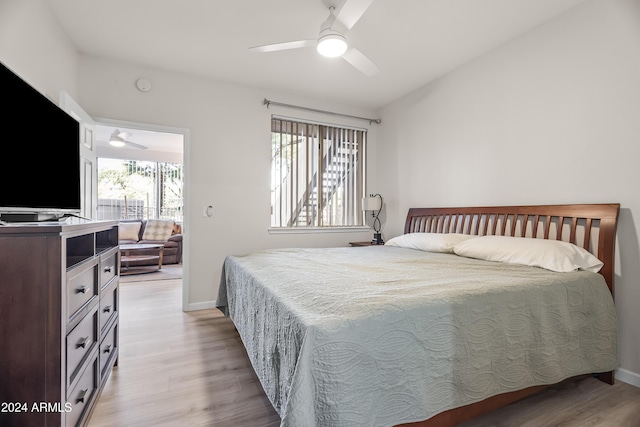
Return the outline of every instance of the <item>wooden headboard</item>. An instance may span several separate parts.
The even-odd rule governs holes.
[[[410,208],[405,224],[404,233],[422,232],[441,233],[458,233],[474,235],[496,235],[550,239],[566,241],[584,248],[599,258],[604,264],[601,272],[613,296],[614,292],[614,272],[615,238],[620,204],[573,204],[568,205],[499,206],[485,207],[433,208]]]

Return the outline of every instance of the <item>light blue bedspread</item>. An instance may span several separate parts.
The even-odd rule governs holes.
[[[266,250],[245,256],[229,256],[225,261],[217,301],[219,308],[233,319],[264,390],[281,417],[283,427],[325,426],[387,426],[424,420],[446,410],[479,401],[496,394],[559,381],[580,374],[611,371],[616,368],[616,317],[612,298],[601,274],[585,272],[556,273],[538,268],[497,263],[394,247],[380,247]]]

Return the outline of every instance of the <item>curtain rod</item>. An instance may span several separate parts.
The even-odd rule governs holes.
[[[268,109],[270,105],[292,108],[308,111],[339,116],[351,118],[356,119],[369,121],[369,124],[373,123],[380,124],[382,119],[374,119],[333,112],[306,107],[289,104],[272,101],[265,98],[262,105],[266,105]]]

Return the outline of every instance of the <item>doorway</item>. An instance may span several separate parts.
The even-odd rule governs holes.
[[[131,219],[172,219],[181,227],[183,236],[182,273],[182,306],[185,311],[188,306],[188,267],[189,263],[187,246],[189,230],[185,209],[188,191],[188,166],[187,161],[188,133],[187,129],[105,119],[95,119],[95,132],[97,167],[97,218],[114,220]],[[127,170],[118,172],[108,171],[113,166]],[[108,184],[112,188],[100,188]]]

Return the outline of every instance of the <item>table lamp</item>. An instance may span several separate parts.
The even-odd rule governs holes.
[[[381,194],[370,194],[369,196],[362,199],[362,207],[363,211],[371,211],[374,219],[373,225],[374,231],[374,239],[372,240],[372,244],[382,245],[385,242],[382,239],[380,231],[381,227],[381,223],[379,217],[383,204],[383,200]]]

